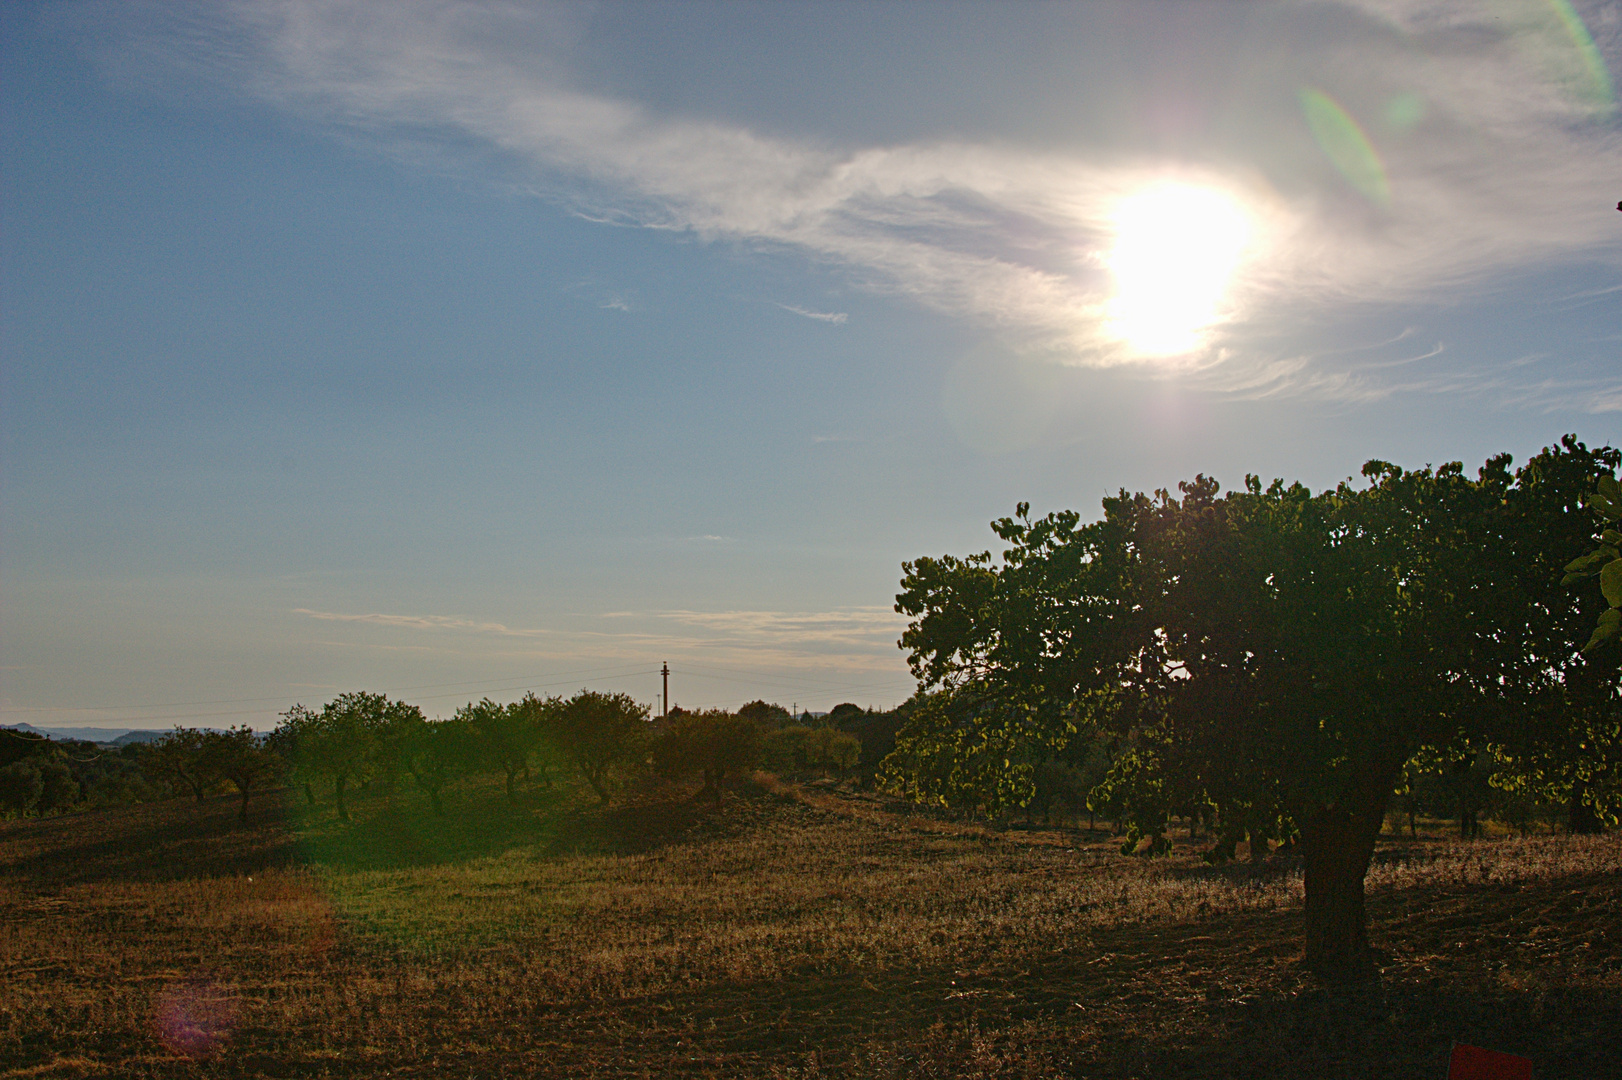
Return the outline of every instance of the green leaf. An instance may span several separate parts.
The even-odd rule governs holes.
[[[1622,609],[1613,608],[1602,614],[1590,639],[1581,651],[1586,654],[1590,652],[1605,642],[1615,638],[1622,633]]]
[[[1567,573],[1574,573],[1586,575],[1592,572],[1593,568],[1618,557],[1616,550],[1608,547],[1603,548],[1589,553],[1574,560],[1564,568]]]
[[[1602,541],[1606,544],[1616,547],[1622,547],[1622,532],[1612,529],[1606,529],[1602,535]]]
[[[1591,493],[1587,501],[1590,507],[1596,510],[1609,519],[1616,520],[1622,517],[1622,493],[1610,492],[1605,492],[1603,478],[1600,492]]]
[[[1613,559],[1604,566],[1600,573],[1601,590],[1606,599],[1611,605],[1613,609],[1622,608],[1622,559]]]

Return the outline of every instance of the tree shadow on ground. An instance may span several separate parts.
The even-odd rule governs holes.
[[[42,888],[110,880],[171,880],[187,878],[245,875],[299,861],[295,842],[285,825],[281,792],[269,792],[251,800],[247,822],[238,821],[240,799],[233,795],[214,796],[201,802],[182,799],[79,812],[0,824],[0,876]]]
[[[1129,926],[1089,931],[1057,955],[1012,955],[992,944],[950,966],[909,971],[863,971],[842,960],[765,982],[564,1010],[545,1019],[549,1035],[609,1069],[629,1062],[670,1075],[1023,1076],[1227,1078],[1442,1077],[1455,1039],[1532,1057],[1537,1076],[1615,1076],[1615,1032],[1622,1030],[1622,961],[1613,938],[1622,913],[1622,872],[1508,890],[1485,887],[1408,890],[1415,895],[1372,902],[1375,935],[1393,955],[1379,981],[1355,987],[1324,987],[1297,960],[1302,923],[1299,912],[1242,914],[1197,924]],[[1541,938],[1540,952],[1528,953],[1515,936]],[[1571,956],[1567,965],[1549,964],[1550,956]]]
[[[756,819],[757,794],[727,793],[721,806],[694,800],[689,789],[669,785],[635,794],[604,806],[581,785],[558,781],[553,787],[526,786],[509,802],[501,784],[471,783],[445,799],[445,815],[434,815],[427,801],[414,793],[365,791],[352,800],[350,822],[338,822],[330,805],[292,805],[289,816],[298,837],[297,848],[306,861],[349,870],[381,870],[461,863],[523,850],[539,857],[638,854],[676,843],[714,840],[740,832]]]

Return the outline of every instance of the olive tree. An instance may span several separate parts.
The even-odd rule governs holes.
[[[552,722],[552,732],[558,746],[576,767],[605,805],[610,799],[609,779],[613,770],[629,765],[641,753],[648,734],[648,707],[639,704],[627,694],[583,690],[567,700],[556,704]]]

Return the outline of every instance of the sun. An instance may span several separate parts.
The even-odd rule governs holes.
[[[1107,305],[1110,332],[1139,356],[1166,357],[1187,354],[1200,346],[1204,332],[1220,318],[1228,283],[1251,237],[1251,217],[1236,198],[1218,189],[1183,183],[1161,183],[1122,199],[1113,216],[1115,243],[1106,263],[1115,277],[1116,292]]]

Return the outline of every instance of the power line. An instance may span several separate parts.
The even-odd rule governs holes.
[[[895,687],[895,682],[878,682],[856,683],[825,679],[810,679],[792,676],[765,676],[749,677],[708,673],[703,665],[687,664],[686,668],[702,677],[763,685],[798,683],[817,689],[854,690],[868,690],[889,689]],[[897,681],[904,679],[910,682],[910,676],[897,675]]]

